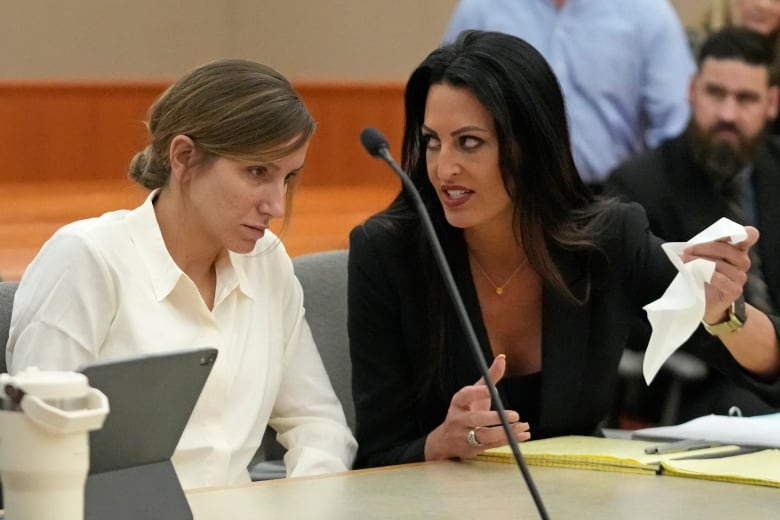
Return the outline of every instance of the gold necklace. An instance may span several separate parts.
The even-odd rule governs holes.
[[[470,255],[471,259],[472,259],[479,270],[484,276],[485,278],[495,290],[497,295],[502,296],[504,289],[513,279],[517,275],[521,269],[528,261],[527,255],[518,265],[515,269],[510,275],[503,283],[499,285],[493,282],[493,281],[478,261],[473,255]]]

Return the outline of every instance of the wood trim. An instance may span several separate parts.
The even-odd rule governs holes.
[[[43,182],[47,181],[117,179],[126,175],[128,164],[134,153],[144,147],[146,136],[143,122],[148,107],[165,86],[158,84],[56,83],[17,83],[0,84],[0,162],[3,166],[2,181],[7,182]]]
[[[388,139],[392,150],[399,153],[403,127],[403,85],[399,83],[346,83],[302,82],[295,85],[318,124],[317,132],[310,146],[303,183],[320,186],[335,184],[396,186],[397,180],[392,172],[380,161],[367,154],[359,140],[360,132],[366,127],[372,126],[378,128]]]
[[[95,216],[114,209],[136,207],[147,193],[126,177],[127,165],[134,154],[146,145],[147,137],[143,121],[149,106],[169,84],[161,82],[0,82],[0,259],[0,277],[16,281],[42,245],[56,229],[74,220]],[[395,83],[296,82],[295,86],[319,125],[310,149],[300,188],[294,199],[291,222],[282,239],[291,256],[327,249],[347,247],[349,230],[373,213],[385,207],[401,187],[397,178],[381,161],[368,156],[359,141],[360,131],[367,126],[375,126],[387,136],[394,151],[398,152],[402,129],[403,85]]]
[[[123,179],[134,154],[147,144],[144,122],[148,108],[157,96],[169,85],[165,82],[16,82],[0,82],[0,163],[3,167],[0,182],[98,181]],[[359,142],[359,133],[365,126],[376,126],[387,136],[393,149],[397,151],[402,132],[403,106],[403,87],[402,83],[316,82],[299,81],[295,86],[319,125],[310,149],[303,181],[308,185],[395,185],[392,173],[365,152]]]

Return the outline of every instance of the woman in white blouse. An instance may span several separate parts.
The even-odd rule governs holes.
[[[53,235],[24,273],[15,298],[6,356],[12,373],[33,365],[46,369],[72,370],[88,362],[198,346],[216,346],[219,355],[172,460],[184,488],[248,481],[247,467],[269,423],[287,450],[285,461],[289,477],[350,469],[357,446],[321,362],[304,316],[302,291],[283,246],[268,228],[273,218],[282,218],[291,193],[290,182],[301,170],[315,123],[288,81],[269,67],[245,60],[223,60],[198,67],[170,87],[150,108],[148,125],[152,143],[132,160],[129,176],[152,191],[144,203],[133,211],[123,210],[68,224]]]

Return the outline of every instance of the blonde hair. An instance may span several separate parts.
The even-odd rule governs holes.
[[[287,80],[272,68],[249,60],[227,59],[213,62],[194,69],[168,88],[151,106],[148,113],[147,127],[151,135],[151,144],[135,155],[130,164],[128,176],[149,190],[167,186],[171,172],[169,150],[172,139],[178,135],[186,135],[194,141],[198,149],[208,156],[267,161],[283,157],[298,149],[310,139],[315,129],[315,123],[302,101]]]
[[[222,157],[263,162],[279,159],[297,150],[312,137],[316,124],[304,104],[287,80],[272,68],[249,60],[225,59],[206,64],[191,71],[168,88],[150,107],[146,124],[151,136],[151,144],[134,156],[129,167],[129,177],[149,190],[162,188],[168,184],[171,173],[169,150],[173,138],[179,135],[187,135],[206,157]],[[286,230],[292,210],[293,195],[297,181],[293,180],[287,189],[285,214],[280,232],[281,236]]]

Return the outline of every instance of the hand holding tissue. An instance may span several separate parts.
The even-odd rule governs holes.
[[[731,244],[736,244],[747,239],[747,233],[744,227],[726,218],[722,218],[686,242],[665,242],[662,247],[678,273],[662,296],[644,307],[653,330],[643,361],[643,375],[648,386],[663,364],[694,332],[704,317],[706,306],[706,297],[705,284],[710,282],[716,266],[715,262],[699,258],[685,263],[681,258],[682,251],[692,245],[728,238]]]

